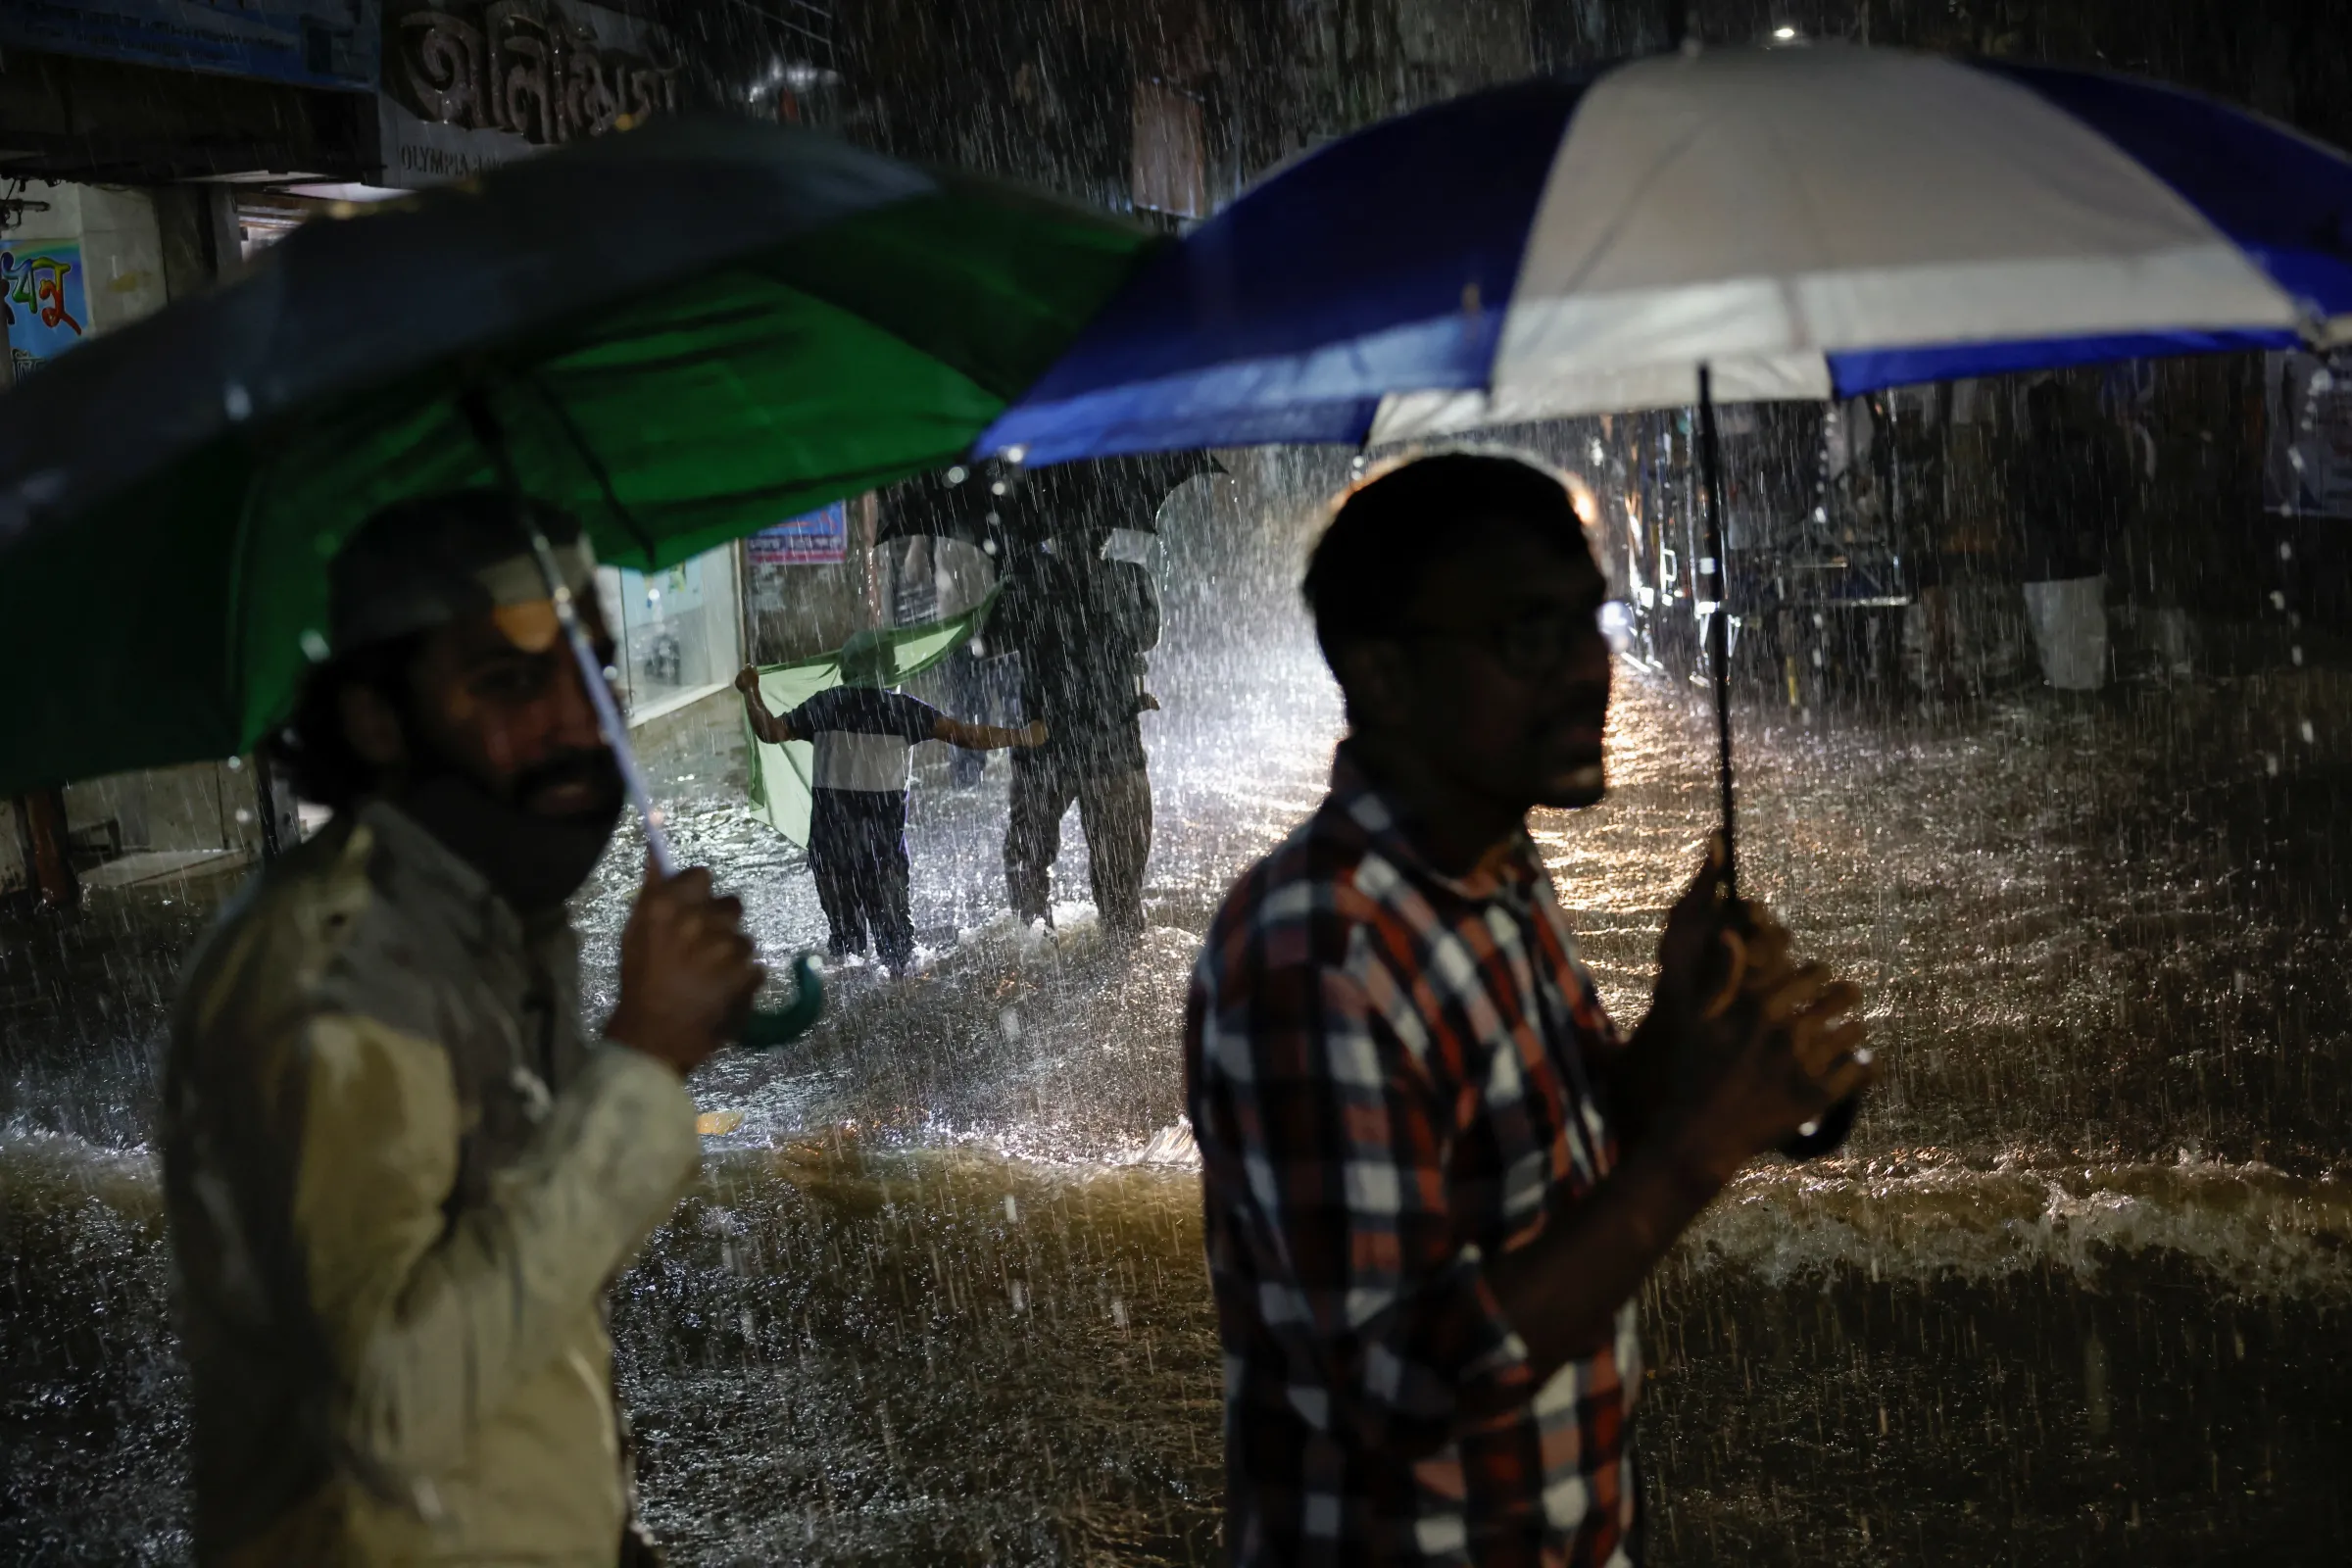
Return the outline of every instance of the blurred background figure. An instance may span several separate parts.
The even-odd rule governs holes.
[[[2055,689],[2094,691],[2105,684],[2110,670],[2104,560],[2122,530],[2130,496],[2130,476],[2115,443],[2078,420],[2061,383],[2044,377],[2027,392],[2029,433],[2017,460],[2010,491],[2014,519],[2023,544],[2022,595],[2045,680]]]
[[[1159,641],[1159,609],[1150,572],[1136,562],[1103,560],[1111,530],[1092,525],[1083,531],[1047,538],[1012,570],[987,629],[994,647],[1020,656],[1022,706],[1027,718],[1044,720],[1052,735],[1045,745],[1015,756],[1004,856],[1008,900],[1018,919],[1051,921],[1051,872],[1059,849],[1061,819],[1075,801],[1088,844],[1090,882],[1102,926],[1117,937],[1139,937],[1143,929],[1142,888],[1152,836],[1152,797],[1139,717],[1147,703],[1139,682],[1147,652]]]

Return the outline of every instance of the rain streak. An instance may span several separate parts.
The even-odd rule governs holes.
[[[1648,1007],[1664,920],[1718,821],[1707,616],[1727,601],[1742,888],[1862,993],[1881,1074],[1844,1148],[1806,1164],[1760,1158],[1721,1194],[1642,1289],[1641,1469],[1653,1563],[2325,1563],[2351,1555],[2352,940],[2352,399],[2326,356],[2273,349],[1953,379],[1723,411],[1724,590],[1705,537],[1697,412],[1686,405],[1488,426],[1447,438],[1532,454],[1579,478],[1613,648],[1605,802],[1532,815],[1531,834],[1613,1017]],[[1137,672],[1152,825],[1139,937],[1102,920],[1079,811],[1063,825],[1045,922],[1007,908],[1008,758],[917,744],[906,822],[912,955],[895,973],[879,948],[830,962],[822,1021],[774,1052],[722,1051],[688,1081],[702,1129],[702,1174],[608,1297],[643,1513],[675,1563],[1222,1563],[1223,1378],[1183,1058],[1184,1005],[1205,931],[1235,880],[1316,810],[1347,720],[1298,586],[1333,497],[1416,442],[1231,447],[1117,526],[1155,595],[1159,636]],[[1988,0],[1666,5],[1623,0],[1060,0],[933,8],[883,0],[544,5],[596,20],[619,119],[702,95],[922,164],[1017,178],[1180,237],[1255,179],[1350,129],[1483,86],[1682,46],[1832,40],[2129,70],[2247,104],[2340,146],[2352,122],[2312,61],[2352,43],[2320,6]],[[30,807],[0,867],[0,1562],[189,1563],[190,1384],[176,1337],[157,1120],[169,1014],[186,956],[263,853],[247,760],[75,783],[61,797],[78,906],[42,907]],[[984,608],[1026,541],[998,522],[892,536],[893,484],[1004,485],[1004,510],[1054,469],[978,461],[887,482],[675,566],[605,570],[618,677],[662,820],[683,864],[710,866],[773,969],[833,936],[777,758],[747,733],[735,668],[810,669],[855,631],[897,635],[906,688],[940,709],[1010,725],[1025,715]],[[195,173],[108,152],[84,184],[55,136],[39,176],[0,186],[12,245],[84,266],[69,304],[107,326],[106,215],[148,188],[168,237]],[[408,96],[410,173],[262,182],[223,209],[251,256],[368,186],[437,183],[478,139],[539,132],[423,113]],[[647,845],[631,819],[570,906],[584,951],[583,1017],[608,1015]],[[51,373],[38,303],[14,314],[24,400]],[[414,6],[368,3],[389,96]],[[47,58],[0,25],[2,104]],[[2035,534],[2043,501],[2090,537]],[[956,622],[954,659],[912,635]],[[173,92],[196,140],[205,93]]]

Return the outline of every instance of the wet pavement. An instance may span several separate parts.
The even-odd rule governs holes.
[[[2352,1358],[2342,1327],[2352,1300],[2352,982],[2340,961],[2352,831],[2352,683],[2330,669],[2301,668],[2069,698],[2031,692],[1933,717],[1751,709],[1741,719],[1746,875],[1809,946],[1864,981],[1888,1075],[1844,1157],[1801,1170],[1760,1166],[1722,1200],[1647,1293],[1653,1379],[1642,1424],[1659,1562],[2336,1562],[2352,1554]],[[1179,1004],[1198,937],[1228,880],[1313,807],[1338,724],[1337,703],[1298,624],[1252,624],[1233,642],[1178,616],[1152,683],[1168,710],[1149,721],[1158,823],[1144,945],[1113,952],[1082,906],[1083,839],[1064,845],[1058,932],[1017,932],[1001,915],[1002,763],[971,794],[922,793],[912,833],[915,917],[929,951],[908,981],[840,970],[827,1022],[786,1053],[722,1057],[695,1081],[698,1102],[744,1118],[708,1145],[708,1179],[614,1292],[614,1320],[653,1516],[681,1562],[1186,1562],[1217,1559],[1217,1363],[1193,1178],[1177,1136]],[[100,897],[76,921],[10,924],[0,981],[0,1561],[182,1561],[183,1388],[168,1337],[146,1075],[170,972],[220,891]],[[1699,693],[1629,667],[1612,719],[1612,799],[1536,827],[1613,1007],[1638,1017],[1657,927],[1713,809]],[[744,894],[761,942],[778,952],[823,935],[806,873],[706,768],[670,781],[680,840]],[[606,1001],[632,854],[624,845],[583,901],[594,1004]]]

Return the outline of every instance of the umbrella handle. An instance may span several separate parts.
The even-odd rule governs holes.
[[[803,952],[794,956],[792,967],[795,986],[794,1000],[783,1007],[755,1009],[749,1016],[739,1041],[748,1049],[766,1050],[787,1044],[806,1036],[819,1018],[823,1009],[824,993],[821,966],[813,954]]]
[[[1729,579],[1720,510],[1720,452],[1710,367],[1702,363],[1697,369],[1703,518],[1708,561],[1700,564],[1713,579],[1714,607],[1708,617],[1706,638],[1717,733],[1719,804],[1724,858],[1724,885],[1728,898],[1738,898],[1734,774],[1729,671]]]

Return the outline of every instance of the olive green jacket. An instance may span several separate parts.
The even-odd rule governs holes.
[[[423,828],[379,802],[345,815],[259,878],[224,914],[194,959],[173,1018],[163,1115],[166,1194],[194,1395],[195,1535],[200,1563],[312,1568],[416,1563],[613,1564],[628,1503],[602,1304],[607,1285],[667,1214],[699,1164],[695,1110],[675,1073],[643,1054],[586,1042],[578,1021],[578,944],[562,912],[525,922]]]

